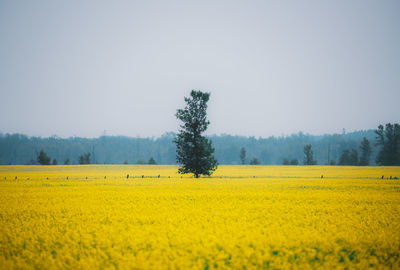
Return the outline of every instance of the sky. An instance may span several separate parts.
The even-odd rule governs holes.
[[[184,98],[193,89],[211,92],[208,108],[208,118],[211,123],[206,134],[225,134],[262,137],[289,135],[300,131],[311,134],[341,133],[344,127],[347,131],[374,129],[380,124],[399,122],[400,76],[400,1],[356,1],[152,1],[0,1],[0,133],[21,133],[32,136],[87,137],[110,135],[157,137],[166,132],[178,132],[179,122],[175,117],[176,110],[184,107]]]

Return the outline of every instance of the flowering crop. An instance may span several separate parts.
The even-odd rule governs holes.
[[[347,268],[351,269],[380,268],[400,268],[400,180],[391,178],[400,178],[400,167],[279,166],[222,166],[210,177],[197,179],[177,174],[177,166],[147,165],[136,166],[120,165],[87,165],[81,166],[0,166],[0,269],[7,269],[90,269],[94,268],[125,269],[206,269],[217,268],[226,269]]]

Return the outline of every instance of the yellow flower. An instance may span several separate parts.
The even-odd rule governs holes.
[[[31,269],[35,268],[76,269],[108,268],[129,269],[229,269],[298,268],[302,269],[327,268],[400,268],[400,180],[381,180],[382,174],[400,178],[400,167],[273,166],[220,166],[213,176],[197,179],[177,174],[177,166],[147,166],[92,165],[88,166],[0,166],[0,269]]]

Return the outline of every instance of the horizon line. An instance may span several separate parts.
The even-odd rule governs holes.
[[[105,134],[94,137],[87,137],[74,135],[66,137],[57,135],[43,136],[30,135],[23,133],[16,132],[12,133],[5,132],[0,131],[0,136],[11,135],[20,135],[25,136],[29,138],[36,138],[47,139],[51,138],[60,139],[69,139],[73,138],[90,139],[98,139],[104,137],[120,137],[140,139],[159,139],[171,135],[178,133],[173,131],[168,131],[158,136],[144,136],[136,135],[138,136],[120,135],[122,134],[116,135],[109,135]],[[236,135],[226,133],[212,134],[205,135],[205,137],[219,137],[228,136],[235,137],[254,138],[259,139],[278,138],[282,138],[301,135],[308,136],[318,137],[325,136],[342,135],[346,135],[359,132],[364,132],[375,131],[375,129],[363,129],[359,130],[354,130],[349,132],[335,133],[312,134],[301,131],[299,131],[296,133],[277,135],[271,135],[266,137],[262,136],[243,135],[235,134]]]

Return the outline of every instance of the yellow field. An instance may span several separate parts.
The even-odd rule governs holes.
[[[400,167],[262,166],[221,166],[211,178],[194,179],[190,177],[177,175],[177,166],[88,165],[84,166],[0,166],[0,269],[95,269],[99,268],[122,269],[235,269],[340,268],[356,269],[375,268],[400,269],[400,180],[389,180],[390,176],[400,178]]]

